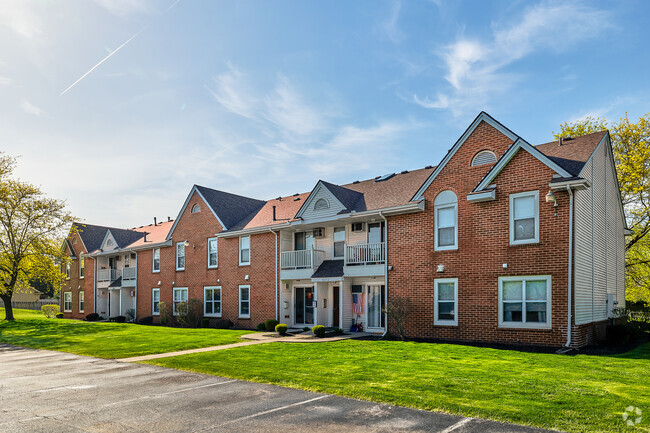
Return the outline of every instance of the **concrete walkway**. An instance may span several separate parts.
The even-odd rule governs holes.
[[[116,361],[127,362],[132,362],[145,361],[155,359],[178,356],[182,355],[228,349],[252,345],[266,343],[269,341],[263,340],[256,340],[230,344],[200,348],[171,352],[147,355],[126,358],[116,359]]]

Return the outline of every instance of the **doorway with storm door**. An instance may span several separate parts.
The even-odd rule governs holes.
[[[368,322],[367,326],[368,330],[383,330],[385,326],[385,317],[382,312],[385,308],[384,285],[376,284],[369,284],[367,287],[367,318]]]
[[[293,321],[295,326],[314,326],[314,300],[316,299],[314,287],[294,287],[294,297],[293,301],[294,309],[294,317]]]

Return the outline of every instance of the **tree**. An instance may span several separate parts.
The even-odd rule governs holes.
[[[392,323],[395,327],[402,341],[406,339],[405,329],[406,323],[412,309],[412,304],[410,298],[394,297],[389,300],[386,306],[385,312]]]
[[[16,159],[0,153],[0,298],[4,302],[6,320],[14,320],[11,299],[16,289],[27,285],[32,278],[50,282],[58,286],[62,276],[59,267],[52,265],[58,262],[63,263],[66,259],[61,248],[61,241],[67,234],[67,229],[73,221],[72,217],[65,209],[65,203],[60,200],[47,198],[40,189],[28,183],[12,177]]]
[[[553,133],[556,139],[567,136],[576,137],[605,129],[609,129],[620,188],[628,226],[633,233],[626,238],[626,277],[628,288],[628,300],[634,301],[643,300],[650,303],[650,224],[650,113],[640,117],[637,123],[631,122],[627,115],[616,123],[609,124],[606,120],[596,117],[590,117],[574,122],[561,124],[559,133]]]

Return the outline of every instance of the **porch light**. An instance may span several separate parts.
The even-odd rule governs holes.
[[[557,205],[557,200],[555,195],[552,190],[548,190],[550,191],[546,194],[545,199],[547,203],[554,203],[556,207]]]
[[[289,303],[288,301],[284,301],[283,304],[285,310],[288,310],[289,308]]]
[[[441,264],[440,263],[437,267],[437,272],[441,273],[444,272],[445,268],[445,266]]]
[[[188,240],[185,240],[184,242],[184,246],[187,247],[189,247],[190,243]]]

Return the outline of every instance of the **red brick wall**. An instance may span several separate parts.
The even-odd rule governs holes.
[[[390,217],[388,225],[389,265],[395,267],[389,273],[389,296],[407,297],[416,300],[406,330],[410,337],[471,341],[515,343],[558,346],[565,343],[566,333],[568,233],[568,196],[564,193],[556,193],[558,201],[558,217],[554,216],[555,208],[544,200],[553,171],[525,151],[520,150],[494,181],[497,186],[495,202],[470,203],[466,197],[488,171],[490,166],[469,167],[472,157],[481,149],[490,149],[500,157],[512,141],[486,123],[481,123],[448,163],[424,194],[426,202],[424,213]],[[498,276],[552,275],[552,330],[503,329],[498,327]],[[538,244],[509,246],[509,193],[539,190],[540,240]],[[448,189],[454,191],[458,199],[458,250],[434,252],[434,200],[438,193]],[[434,326],[434,282],[435,278],[458,278],[458,326]],[[444,273],[435,272],[438,264],[445,265]],[[502,267],[503,263],[509,264],[507,270]]]
[[[64,312],[65,318],[74,318],[81,319],[94,311],[94,260],[90,258],[86,257],[85,262],[84,278],[79,278],[79,255],[86,252],[79,236],[76,232],[69,238],[72,244],[77,258],[71,261],[70,266],[70,280],[63,278],[60,295],[60,301],[61,311],[63,311],[64,292],[72,292],[72,313]],[[84,312],[79,312],[79,292],[84,291]],[[69,253],[67,246],[65,250]]]
[[[188,287],[188,299],[197,299],[203,302],[203,286],[222,286],[222,318],[231,320],[236,327],[253,329],[264,320],[275,317],[275,286],[274,282],[275,270],[275,235],[268,233],[251,236],[251,266],[238,266],[239,242],[238,238],[218,239],[218,269],[207,269],[207,241],[223,229],[199,194],[194,193],[186,209],[180,217],[172,235],[172,246],[161,248],[161,273],[151,273],[152,254],[150,250],[138,252],[138,290],[137,311],[138,317],[151,315],[151,288],[160,287],[160,299],[171,307],[173,298],[173,287]],[[250,285],[250,319],[239,319],[239,285]],[[186,241],[191,244],[186,247],[185,270],[175,271],[176,243]],[[196,202],[202,207],[200,212],[192,214],[191,209]],[[244,278],[249,275],[249,281]]]

